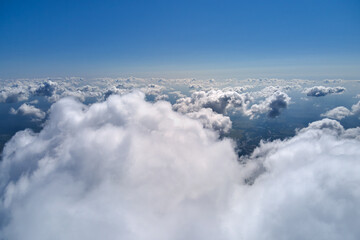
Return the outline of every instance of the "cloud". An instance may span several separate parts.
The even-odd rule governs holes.
[[[10,113],[15,115],[18,114],[26,116],[29,116],[35,120],[41,120],[45,118],[46,114],[46,113],[32,105],[30,105],[26,103],[24,103],[16,110],[13,108],[10,109]]]
[[[221,239],[223,232],[222,216],[228,209],[227,205],[238,176],[238,167],[232,141],[226,139],[220,140],[215,132],[203,128],[199,122],[172,111],[170,103],[162,101],[154,104],[145,102],[143,94],[137,92],[124,96],[110,96],[107,101],[88,107],[72,99],[63,99],[52,106],[48,122],[38,135],[28,130],[17,133],[6,145],[0,165],[0,191],[1,195],[0,213],[1,225],[0,235],[6,239],[47,239],[51,238],[76,239]]]
[[[27,91],[21,88],[17,87],[7,87],[0,90],[0,103],[13,103],[22,101],[26,101],[29,97],[29,95]]]
[[[279,91],[275,91],[274,93],[258,104],[256,104],[252,105],[250,109],[246,111],[246,114],[250,116],[251,119],[254,118],[259,114],[267,113],[267,117],[274,118],[280,115],[282,109],[283,109],[287,108],[288,104],[289,104],[291,99],[286,93]]]
[[[242,157],[239,165],[232,141],[226,138],[219,140],[217,132],[203,128],[200,122],[173,111],[170,103],[162,101],[154,103],[144,101],[145,95],[139,92],[121,96],[111,96],[104,102],[86,106],[70,98],[60,100],[51,107],[49,119],[40,133],[34,133],[29,130],[19,132],[6,144],[0,164],[0,235],[5,239],[105,239],[132,239],[136,240],[171,239],[312,239],[359,239],[360,233],[357,222],[360,216],[359,204],[360,198],[360,147],[359,128],[345,130],[338,121],[326,119],[312,123],[306,128],[299,130],[294,137],[282,141],[262,142],[252,155]],[[199,113],[211,111],[210,108],[203,108]]]
[[[193,119],[195,119],[201,122],[205,128],[213,129],[220,132],[221,133],[225,133],[229,132],[232,126],[232,123],[229,117],[224,115],[213,112],[210,108],[203,108],[199,110],[199,111],[186,113],[187,116]]]
[[[200,91],[192,93],[191,97],[182,98],[177,100],[173,107],[176,111],[184,113],[198,111],[203,108],[210,108],[215,112],[221,114],[227,113],[231,109],[240,109],[245,108],[249,100],[249,96],[244,94],[240,94],[234,91],[211,90],[209,91]]]
[[[360,114],[360,101],[356,103],[357,104],[352,105],[351,110],[354,115],[359,114]]]
[[[321,116],[330,118],[340,120],[348,116],[352,115],[352,112],[348,109],[346,107],[340,106],[330,110],[323,114],[321,114]]]
[[[44,96],[49,97],[53,96],[56,92],[57,87],[58,89],[58,84],[52,81],[48,80],[48,81],[42,83],[33,93],[36,96]]]
[[[339,87],[331,87],[317,86],[313,86],[315,87],[307,88],[303,91],[303,92],[307,94],[307,96],[318,97],[325,96],[329,94],[339,94],[343,93],[346,89],[343,87],[337,86]]]
[[[187,115],[192,118],[200,120],[204,125],[204,127],[210,127],[223,133],[229,131],[232,123],[228,117],[224,116],[230,113],[239,113],[252,119],[257,117],[262,114],[266,114],[270,118],[274,118],[280,115],[281,111],[286,108],[290,103],[291,98],[279,89],[285,89],[288,87],[275,87],[269,86],[260,91],[245,93],[239,93],[245,89],[227,87],[222,90],[214,90],[193,92],[191,96],[178,99],[173,106],[173,109]],[[251,105],[251,103],[255,101],[255,99],[265,99],[258,103]]]
[[[358,173],[360,169],[360,143],[354,132],[359,133],[360,128],[345,130],[336,120],[325,119],[311,124],[307,128],[300,130],[295,137],[283,141],[263,142],[250,157],[245,157],[242,161],[247,162],[244,165],[243,174],[249,177],[244,179],[251,185],[244,187],[235,201],[242,203],[235,205],[229,228],[233,230],[233,239],[314,239],[359,239],[360,231],[357,223],[360,216],[359,204],[360,196],[360,178]]]
[[[322,81],[325,83],[328,84],[340,83],[344,81],[341,79],[326,79]]]
[[[354,115],[359,115],[360,113],[360,100],[359,102],[353,105],[352,106],[350,111],[348,108],[341,106],[337,107],[326,112],[322,114],[321,115],[321,116],[330,118],[340,120],[346,117]]]

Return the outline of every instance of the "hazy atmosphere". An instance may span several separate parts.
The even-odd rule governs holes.
[[[0,240],[94,239],[157,240],[183,239],[244,240],[311,239],[324,240],[359,240],[360,233],[360,3],[356,1],[220,1],[216,0],[200,1],[48,1],[4,0],[0,4]]]

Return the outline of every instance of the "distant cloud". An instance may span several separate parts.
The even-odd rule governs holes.
[[[178,111],[184,113],[198,111],[203,108],[210,108],[215,112],[221,114],[227,113],[230,109],[244,109],[250,99],[248,95],[240,94],[234,91],[211,90],[209,91],[202,91],[194,92],[191,97],[181,98],[174,104],[173,108]]]
[[[339,94],[343,93],[346,89],[343,87],[337,86],[339,87],[331,87],[317,86],[313,86],[315,87],[307,88],[304,91],[305,94],[306,92],[307,96],[318,97],[325,96],[329,94]]]
[[[33,93],[34,95],[39,96],[43,96],[50,97],[54,95],[58,86],[58,84],[49,80],[50,81],[43,82]]]
[[[247,114],[252,118],[256,117],[259,114],[267,113],[267,117],[274,118],[280,115],[282,109],[283,109],[287,108],[288,104],[289,104],[291,99],[286,93],[278,91],[275,91],[274,93],[258,104],[255,104],[251,106],[251,108],[245,113]]]
[[[322,81],[327,84],[329,84],[340,83],[344,80],[340,79],[326,79]]]
[[[29,97],[28,91],[25,89],[20,88],[16,87],[7,87],[0,90],[0,103],[13,103],[22,101],[26,101]]]
[[[26,116],[29,116],[35,120],[41,120],[45,118],[46,114],[46,113],[32,105],[31,105],[24,103],[16,110],[13,108],[10,109],[10,113],[15,115],[18,114]]]

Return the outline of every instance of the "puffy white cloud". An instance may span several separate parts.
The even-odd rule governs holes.
[[[190,112],[185,114],[192,119],[195,119],[201,122],[205,128],[213,129],[220,132],[221,133],[228,133],[232,126],[232,123],[229,117],[221,114],[216,113],[209,108],[202,108],[201,110],[194,112]]]
[[[310,124],[308,128],[300,130],[296,136],[288,140],[262,143],[254,152],[250,158],[243,159],[245,163],[243,174],[248,175],[247,181],[250,185],[243,188],[236,200],[239,204],[235,204],[234,211],[230,220],[229,227],[233,232],[234,239],[314,239],[358,239],[360,235],[360,230],[357,225],[360,214],[359,204],[360,196],[360,177],[358,173],[360,169],[360,141],[354,137],[354,131],[359,132],[359,129],[346,130],[335,120],[324,119]],[[238,216],[238,221],[233,220]]]
[[[245,112],[246,106],[250,100],[250,96],[247,94],[240,94],[234,91],[211,90],[209,91],[201,91],[192,93],[191,97],[186,97],[178,99],[174,105],[173,104],[173,109],[184,114],[185,114],[194,119],[198,119],[207,128],[211,128],[218,131],[222,133],[228,132],[231,128],[232,124],[230,118],[224,115],[231,111],[236,111]]]
[[[44,96],[49,97],[53,96],[56,92],[57,87],[58,89],[58,84],[50,80],[49,80],[40,84],[40,86],[38,88],[34,90],[33,94],[37,96]]]
[[[258,104],[253,104],[250,109],[245,112],[248,115],[252,118],[256,117],[259,114],[267,113],[267,117],[274,118],[280,115],[282,109],[283,109],[287,108],[288,104],[289,104],[291,99],[286,93],[279,91],[275,91],[274,93]]]
[[[346,89],[343,87],[337,86],[339,87],[329,87],[319,86],[315,86],[313,87],[304,89],[304,93],[308,95],[306,96],[318,97],[325,96],[329,94],[339,94],[343,93]]]
[[[5,239],[134,239],[138,240],[169,239],[309,239],[359,239],[358,220],[360,216],[360,149],[359,128],[345,130],[337,121],[326,119],[311,124],[306,128],[298,131],[295,137],[282,141],[262,142],[252,155],[240,158],[241,164],[237,163],[233,143],[227,139],[219,140],[217,133],[203,128],[200,122],[173,111],[170,104],[162,101],[152,104],[144,101],[144,94],[136,92],[125,96],[111,96],[105,102],[86,106],[71,99],[63,99],[52,106],[50,116],[43,130],[37,134],[28,130],[17,133],[5,146],[0,167],[0,235]]]
[[[226,139],[220,140],[215,132],[204,129],[199,122],[172,111],[170,103],[164,102],[152,104],[143,101],[144,94],[134,93],[123,97],[112,96],[105,102],[88,107],[71,99],[64,99],[52,106],[50,118],[43,130],[38,134],[27,131],[17,133],[5,147],[0,165],[0,191],[1,195],[0,214],[2,220],[0,235],[7,239],[83,239],[221,239],[223,232],[222,216],[228,209],[227,205],[238,176],[238,168],[232,142]]]
[[[360,102],[359,100],[356,104],[352,105],[351,110],[353,114],[360,114]]]
[[[29,95],[27,90],[20,87],[5,87],[1,89],[0,90],[0,103],[12,103],[16,102],[25,101],[29,98]]]
[[[191,97],[182,98],[177,100],[176,104],[172,107],[177,111],[184,113],[198,111],[203,108],[211,108],[214,112],[222,114],[226,113],[230,109],[244,109],[248,103],[250,99],[248,95],[243,94],[239,94],[238,92],[233,91],[212,90],[208,91],[200,91],[192,93]]]
[[[31,117],[35,120],[40,120],[45,118],[46,114],[46,113],[32,105],[31,105],[24,103],[16,110],[13,108],[10,109],[10,113],[13,114],[18,114]]]
[[[291,99],[286,93],[281,91],[282,87],[274,87],[270,86],[265,88],[260,91],[245,93],[240,93],[230,88],[226,88],[226,90],[215,90],[194,92],[190,97],[181,98],[177,100],[173,107],[175,110],[184,113],[197,112],[204,108],[210,109],[216,113],[221,114],[227,114],[232,111],[237,112],[250,117],[251,119],[256,117],[260,114],[267,114],[268,117],[273,118],[279,115],[282,109],[286,109]],[[265,98],[265,99],[256,104],[250,105],[256,99],[262,99]]]
[[[326,112],[326,113],[320,115],[322,116],[335,119],[340,120],[348,116],[352,115],[351,111],[345,107],[341,106],[340,106]]]
[[[340,120],[346,117],[354,115],[359,115],[360,113],[360,100],[359,102],[353,105],[352,106],[350,111],[348,108],[341,106],[335,108],[328,111],[320,115],[322,116],[334,119]]]

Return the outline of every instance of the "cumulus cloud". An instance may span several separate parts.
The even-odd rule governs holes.
[[[252,155],[242,157],[238,163],[232,140],[225,139],[219,140],[217,132],[203,128],[200,122],[172,110],[170,103],[162,101],[154,103],[144,101],[145,95],[138,92],[122,96],[111,96],[104,102],[86,106],[72,99],[63,99],[51,107],[49,119],[41,133],[34,133],[29,130],[19,132],[6,144],[0,164],[0,235],[5,239],[132,239],[136,240],[171,239],[312,239],[358,239],[360,235],[357,221],[360,217],[360,141],[359,137],[360,128],[344,129],[338,121],[327,119],[312,123],[308,127],[298,131],[294,137],[282,141],[262,142]]]
[[[172,107],[177,111],[184,113],[198,111],[203,108],[210,108],[215,112],[221,114],[227,113],[231,109],[244,109],[250,100],[248,95],[243,94],[239,94],[238,92],[233,91],[212,90],[208,91],[200,91],[192,93],[191,97],[182,98],[177,100],[176,104]]]
[[[239,94],[238,92],[229,90],[228,91],[218,90],[211,90],[209,91],[200,91],[192,93],[191,97],[185,97],[178,99],[174,105],[173,104],[173,109],[186,115],[203,123],[204,127],[214,129],[222,133],[228,132],[231,128],[232,124],[230,118],[224,115],[230,111],[234,111],[245,112],[246,107],[250,100],[250,96],[247,94]]]
[[[310,239],[314,238],[319,239],[357,239],[360,235],[360,231],[357,224],[360,214],[359,206],[360,192],[360,178],[358,172],[360,168],[360,144],[359,139],[354,138],[352,131],[359,131],[359,129],[345,130],[336,120],[325,119],[311,124],[307,128],[300,130],[296,136],[288,140],[262,143],[254,152],[250,158],[244,159],[246,163],[243,174],[249,174],[247,180],[251,185],[240,192],[238,199],[243,203],[235,206],[233,216],[239,219],[245,219],[246,224],[230,224],[234,238],[241,239]]]
[[[10,109],[10,113],[15,115],[18,114],[26,116],[29,116],[35,120],[41,120],[45,118],[46,114],[46,113],[32,105],[31,105],[24,103],[16,110],[13,108]]]
[[[267,117],[274,118],[280,115],[282,109],[283,109],[287,108],[288,104],[289,104],[291,99],[286,93],[279,91],[275,91],[274,93],[258,104],[256,104],[252,105],[250,109],[246,111],[246,114],[250,116],[250,118],[254,118],[255,117],[259,114],[267,113]]]
[[[359,102],[353,105],[352,106],[350,111],[348,108],[341,106],[337,107],[326,112],[322,114],[321,115],[321,116],[330,118],[340,120],[346,117],[354,115],[359,115],[360,113],[360,100]]]
[[[0,103],[13,103],[22,101],[26,101],[29,97],[28,91],[25,89],[24,89],[17,87],[7,87],[0,90]]]
[[[218,239],[222,238],[223,228],[222,218],[238,175],[236,158],[231,141],[226,139],[220,141],[216,133],[203,128],[199,122],[172,111],[170,104],[165,102],[151,104],[144,101],[144,94],[134,93],[123,97],[112,96],[105,102],[87,107],[71,99],[61,100],[52,107],[50,118],[43,130],[38,135],[29,131],[18,132],[5,147],[0,165],[1,195],[0,215],[2,220],[0,234],[6,239],[47,239],[51,238],[74,239]]]
[[[323,114],[321,114],[321,116],[330,118],[340,120],[348,116],[352,115],[352,112],[348,109],[346,107],[340,106],[330,110]]]
[[[228,133],[232,126],[232,123],[229,117],[221,114],[216,113],[209,108],[203,108],[199,110],[199,111],[186,113],[187,116],[193,119],[195,119],[201,122],[205,128],[213,129],[220,132],[221,133]]]
[[[58,84],[54,82],[49,80],[49,81],[44,82],[34,91],[34,95],[39,96],[43,96],[50,97],[55,94],[56,90],[58,86]]]
[[[232,124],[230,118],[224,115],[237,112],[252,119],[257,117],[262,114],[267,114],[268,118],[273,118],[279,116],[282,110],[286,108],[290,102],[291,98],[286,93],[281,91],[283,89],[287,89],[287,87],[274,87],[270,86],[258,91],[241,93],[246,89],[228,87],[222,90],[214,90],[193,92],[191,96],[178,99],[173,106],[173,109],[187,115],[192,118],[200,120],[203,123],[204,127],[215,129],[221,133],[225,133],[229,131]],[[255,99],[265,99],[258,103],[250,105],[255,101]]]
[[[307,96],[318,97],[325,96],[329,94],[339,94],[343,93],[346,89],[343,87],[337,86],[339,87],[331,87],[317,86],[313,86],[315,87],[307,88],[303,91]]]

